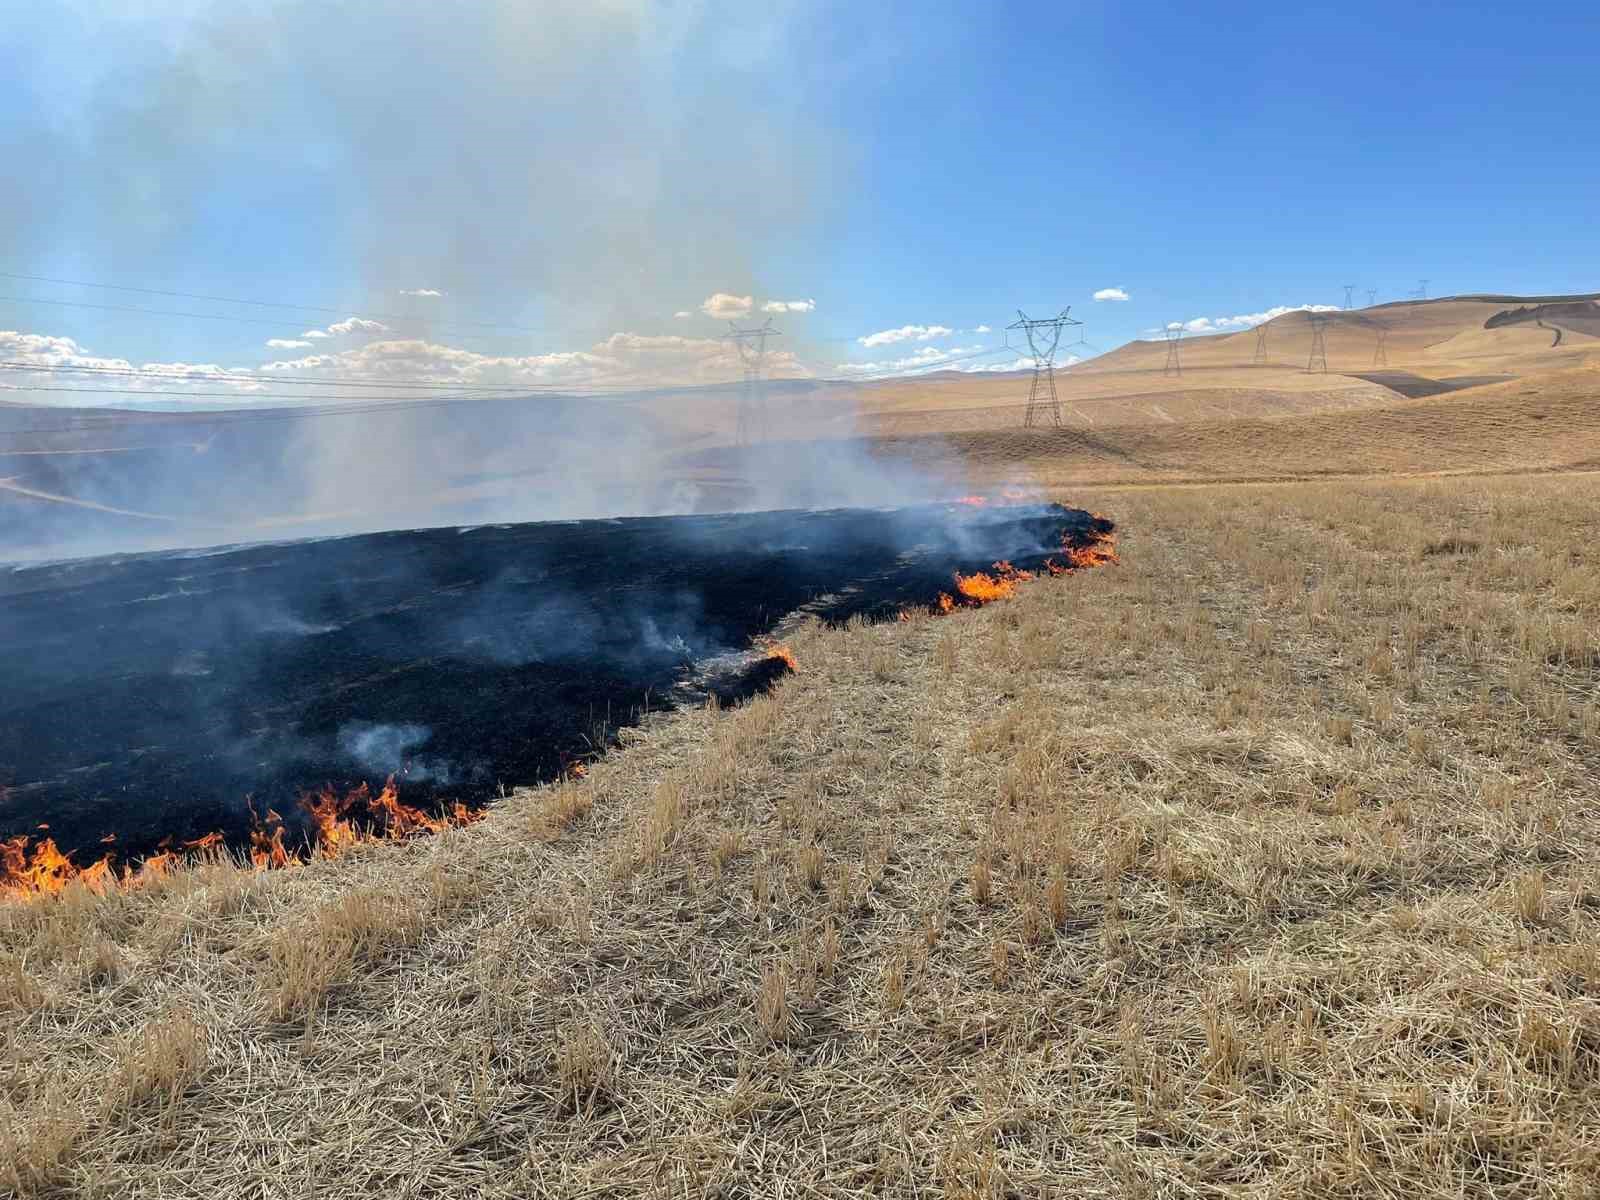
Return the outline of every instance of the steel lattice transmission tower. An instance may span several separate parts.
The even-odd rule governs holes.
[[[1425,301],[1428,297],[1427,290],[1427,286],[1430,280],[1422,278],[1419,282],[1419,286],[1417,294],[1420,299]]]
[[[1386,346],[1388,331],[1388,327],[1383,325],[1377,325],[1377,338],[1373,360],[1373,366],[1387,366],[1389,361]]]
[[[1268,362],[1267,350],[1268,322],[1263,321],[1255,327],[1256,340],[1252,363],[1263,365]]]
[[[1376,303],[1377,289],[1369,288],[1367,290],[1369,301],[1368,307],[1373,307]]]
[[[1053,364],[1063,328],[1084,324],[1069,317],[1070,305],[1056,317],[1030,320],[1019,308],[1019,320],[1008,326],[1007,330],[1022,330],[1035,363],[1024,420],[1024,428],[1044,423],[1046,416],[1056,427],[1061,425],[1060,406],[1054,379]]]
[[[1344,310],[1350,310],[1354,308],[1353,295],[1357,285],[1344,285],[1345,295]]]
[[[743,446],[766,437],[769,432],[763,385],[767,338],[780,335],[773,327],[770,316],[762,326],[749,329],[739,329],[730,322],[730,332],[727,337],[736,347],[744,369],[744,379],[737,412],[735,436],[737,444]]]
[[[1169,326],[1165,331],[1167,342],[1167,356],[1162,375],[1176,374],[1181,376],[1182,372],[1180,351],[1181,339],[1184,330],[1181,324],[1175,327]]]
[[[1328,319],[1319,314],[1307,312],[1307,316],[1311,326],[1312,334],[1311,348],[1306,371],[1311,372],[1320,371],[1326,374],[1327,366],[1325,330]]]

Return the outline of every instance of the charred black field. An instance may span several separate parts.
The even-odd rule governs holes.
[[[331,539],[108,557],[13,567],[1,575],[0,839],[47,825],[63,851],[84,850],[113,833],[126,853],[219,830],[232,842],[247,837],[253,808],[287,808],[309,789],[379,784],[393,774],[407,803],[482,802],[503,788],[545,780],[649,709],[703,699],[708,690],[733,700],[771,682],[773,667],[751,653],[751,643],[800,610],[830,622],[935,603],[954,577],[1006,560],[1026,569],[1110,529],[1105,519],[1055,505],[988,507],[932,505],[888,510],[787,511],[715,516],[635,518],[404,531]]]

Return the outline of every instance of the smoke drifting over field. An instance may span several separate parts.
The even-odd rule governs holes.
[[[829,90],[815,58],[791,53],[815,20],[807,6],[613,1],[585,5],[345,6],[290,0],[241,5],[205,1],[116,13],[17,13],[36,87],[72,97],[72,120],[51,120],[52,107],[18,108],[0,140],[17,161],[49,161],[53,169],[0,196],[0,257],[18,270],[349,307],[320,314],[28,286],[43,294],[260,319],[265,327],[124,316],[79,343],[19,334],[4,355],[52,365],[223,362],[295,383],[238,385],[210,373],[178,382],[8,374],[14,384],[221,390],[207,405],[300,388],[309,403],[340,389],[300,386],[311,380],[505,389],[491,399],[464,392],[395,411],[295,417],[258,412],[227,418],[55,409],[0,408],[0,559],[443,524],[926,499],[940,489],[885,477],[882,468],[841,446],[799,460],[790,452],[693,469],[681,460],[733,429],[733,391],[705,385],[739,378],[740,366],[705,298],[784,310],[769,375],[801,376],[810,284],[770,265],[812,258],[851,151],[819,107]],[[844,398],[776,387],[774,407],[798,406],[805,431],[833,439],[851,432]],[[319,196],[307,227],[279,225],[289,191]],[[274,283],[277,256],[294,259],[299,284]],[[213,333],[227,352],[194,344]],[[346,319],[379,307],[380,322]]]

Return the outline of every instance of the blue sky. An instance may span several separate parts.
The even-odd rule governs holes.
[[[1513,15],[1501,4],[1046,5],[593,3],[408,6],[268,0],[252,5],[169,0],[131,6],[53,1],[12,15],[0,46],[0,147],[17,167],[0,206],[0,272],[310,307],[272,308],[0,277],[0,350],[8,361],[211,365],[283,375],[607,386],[720,378],[735,372],[717,314],[762,319],[764,304],[783,301],[780,371],[829,375],[892,370],[958,356],[961,367],[1010,366],[997,330],[1021,307],[1040,314],[1071,304],[1091,344],[1106,349],[1172,320],[1243,318],[1282,305],[1342,303],[1344,283],[1403,299],[1428,277],[1430,293],[1600,290],[1598,9],[1557,5]],[[0,383],[39,382],[12,370]]]

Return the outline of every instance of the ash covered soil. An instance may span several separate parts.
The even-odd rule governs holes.
[[[853,509],[602,520],[402,531],[332,539],[84,559],[0,569],[0,839],[47,825],[63,851],[85,850],[112,833],[125,853],[219,830],[237,845],[249,836],[250,805],[288,810],[309,789],[380,784],[393,773],[407,802],[485,801],[501,788],[545,780],[648,709],[703,699],[708,688],[728,700],[770,682],[770,665],[751,657],[750,643],[799,610],[832,622],[934,603],[953,578],[1007,560],[1024,569],[1111,528],[1104,519],[1053,504],[996,508],[934,505],[888,510]]]

